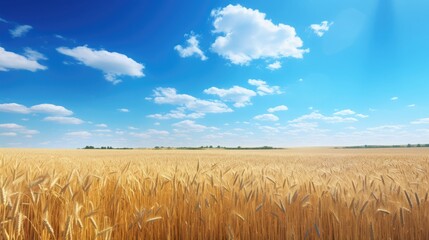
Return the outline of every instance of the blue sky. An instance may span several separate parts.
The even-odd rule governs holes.
[[[1,1],[0,6],[0,147],[76,148],[86,145],[124,147],[182,146],[218,145],[227,146],[314,146],[425,143],[429,143],[429,81],[428,48],[429,34],[425,27],[429,22],[429,2],[420,0],[406,1],[393,0],[361,1],[283,1],[196,1],[172,1],[71,1],[66,5],[59,1]]]

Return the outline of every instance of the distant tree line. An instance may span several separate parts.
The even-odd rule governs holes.
[[[406,145],[368,145],[358,146],[354,146],[340,147],[343,148],[354,148],[352,149],[359,148],[405,148],[422,147],[429,147],[429,144],[408,144]]]
[[[271,149],[281,149],[279,148],[275,148],[270,146],[254,147],[243,147],[239,146],[235,147],[226,147],[218,145],[219,146],[206,145],[208,146],[192,147],[169,147],[159,146],[155,146],[154,149],[172,149],[191,150],[212,149],[219,149],[238,150],[244,150]]]
[[[110,146],[104,146],[98,147],[90,146],[86,146],[82,149],[118,149],[123,150],[128,149],[132,149],[134,148],[129,148],[125,147],[121,148],[114,148]]]

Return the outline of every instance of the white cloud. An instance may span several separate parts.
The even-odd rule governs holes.
[[[413,108],[417,105],[415,104],[410,104],[406,107]]]
[[[18,25],[16,28],[8,30],[13,38],[22,37],[26,35],[33,27],[29,25]]]
[[[92,130],[93,132],[102,133],[109,133],[113,131],[109,129],[95,129],[97,130]]]
[[[272,114],[260,114],[262,115],[258,115],[253,118],[254,119],[260,121],[278,121],[279,119],[276,115]]]
[[[221,56],[229,60],[234,64],[246,64],[255,59],[266,58],[278,58],[287,57],[302,58],[304,53],[309,51],[305,49],[302,49],[303,43],[301,39],[297,36],[294,28],[288,25],[280,24],[276,25],[270,20],[266,18],[266,14],[240,5],[229,5],[221,9],[213,10],[211,14],[214,19],[213,24],[214,28],[213,32],[221,35],[216,38],[215,42],[211,46],[212,50]]]
[[[325,133],[329,131],[328,129],[320,129],[319,127],[319,123],[317,122],[299,122],[297,123],[292,123],[288,124],[288,129],[286,132],[293,135],[297,136],[304,136],[302,135],[303,133],[310,134],[321,134]]]
[[[195,123],[195,121],[189,120],[185,120],[174,124],[172,124],[172,126],[180,129],[175,129],[176,132],[203,132],[203,131],[211,129],[211,130],[215,130],[218,128],[210,127],[209,127]]]
[[[338,111],[333,114],[335,115],[337,115],[344,116],[357,114],[355,112],[349,109],[343,109],[345,110]]]
[[[170,135],[171,134],[167,131],[161,130],[152,129],[148,129],[150,130],[147,130],[147,132],[149,135],[164,136]]]
[[[40,132],[36,130],[24,129],[20,131],[22,134],[31,135],[37,134]]]
[[[272,108],[269,108],[267,111],[271,113],[279,111],[287,111],[288,109],[288,107],[284,105],[280,105]]]
[[[147,117],[161,120],[172,119],[182,119],[186,118],[195,119],[204,117],[205,115],[206,114],[197,112],[189,113],[185,113],[185,109],[182,107],[179,108],[175,110],[173,110],[168,113],[164,114],[152,114],[147,116]]]
[[[363,118],[367,118],[370,116],[362,114],[358,113],[357,113],[354,111],[350,109],[343,109],[345,110],[341,110],[334,113],[334,115],[341,116],[349,116],[354,115],[356,117]]]
[[[205,55],[203,51],[201,50],[199,46],[199,42],[197,38],[197,36],[192,33],[191,34],[187,40],[186,40],[188,44],[186,47],[182,47],[181,45],[176,45],[174,48],[179,54],[182,58],[190,57],[194,55],[199,56],[202,61],[204,61],[208,59]]]
[[[109,126],[106,124],[97,124],[94,126],[101,128],[106,128]]]
[[[27,135],[32,135],[37,134],[40,132],[36,130],[32,130],[28,129],[24,126],[14,123],[6,123],[4,124],[0,124],[0,128],[2,129],[6,129],[11,132],[15,132],[15,136],[17,132],[18,133],[19,133]]]
[[[171,134],[167,131],[162,130],[150,129],[146,132],[150,135],[153,136],[167,136]]]
[[[55,36],[56,38],[64,40],[65,38],[65,37],[59,34],[54,34],[54,38]]]
[[[54,116],[52,116],[54,117],[50,116],[52,117],[46,117],[45,116],[44,121],[49,121],[58,123],[63,124],[71,124],[76,125],[81,124],[85,121],[82,121],[81,119],[73,117]]]
[[[65,107],[52,104],[47,104],[49,103],[35,105],[29,108],[23,105],[15,103],[3,103],[5,104],[0,104],[0,112],[4,112],[19,113],[23,114],[36,113],[44,113],[52,115],[61,116],[68,116],[73,114],[73,112],[65,108]]]
[[[395,101],[399,99],[399,97],[395,96],[390,99],[391,101]]]
[[[227,138],[230,139],[237,136],[238,135],[230,132],[220,132],[218,133],[208,134],[203,137],[206,139],[211,139],[209,140],[218,139],[223,139],[223,140]]]
[[[211,101],[199,99],[187,94],[178,94],[175,88],[156,88],[154,91],[154,96],[153,101],[158,104],[164,104],[177,105],[186,108],[186,110],[201,113],[216,113],[233,112],[225,103],[217,101]]]
[[[368,115],[360,114],[358,114],[354,115],[360,118],[368,118],[369,116]]]
[[[411,124],[429,124],[429,118],[420,118],[422,119],[418,119],[416,120],[411,122]]]
[[[281,68],[282,67],[280,61],[275,61],[275,62],[268,65],[267,68],[268,69],[273,70],[277,70]]]
[[[39,60],[47,60],[47,58],[41,53],[37,51],[30,48],[24,48],[24,55],[30,60],[38,61]]]
[[[0,112],[9,112],[16,113],[27,114],[31,112],[30,109],[23,105],[15,103],[3,103],[5,104],[0,104]]]
[[[24,129],[25,127],[21,125],[13,123],[7,123],[3,124],[0,124],[0,128],[9,129]]]
[[[2,132],[4,133],[0,133],[0,136],[17,136],[17,133],[13,132]]]
[[[37,60],[32,59],[34,56],[30,58],[22,55],[17,54],[13,52],[6,51],[4,48],[0,47],[0,71],[7,71],[12,69],[21,70],[26,70],[34,72],[38,70],[46,70],[47,68],[48,67],[42,65],[37,62]]]
[[[403,126],[401,125],[383,125],[381,126],[369,128],[367,128],[367,130],[372,131],[377,131],[392,132],[403,129]]]
[[[314,32],[317,36],[322,37],[329,29],[333,24],[333,22],[328,23],[328,21],[323,21],[319,24],[311,24],[310,27]]]
[[[122,82],[118,77],[126,75],[126,76],[137,77],[143,77],[144,75],[143,70],[144,66],[123,54],[115,52],[111,52],[104,50],[98,50],[92,49],[86,46],[81,46],[70,49],[71,48],[61,47],[57,48],[57,51],[63,54],[74,58],[85,65],[102,71],[106,80],[115,84]]]
[[[30,109],[32,112],[45,113],[53,115],[62,116],[69,116],[73,114],[73,112],[69,110],[62,106],[59,106],[51,104],[38,104],[40,105],[35,105],[30,108]]]
[[[8,21],[2,18],[0,18],[0,22],[8,23]]]
[[[212,87],[204,90],[204,93],[209,94],[216,95],[220,97],[223,101],[232,102],[233,102],[235,107],[243,107],[249,105],[251,105],[251,98],[257,95],[254,91],[238,86],[233,86],[232,88],[226,89],[220,89],[216,87]]]
[[[267,126],[260,126],[257,128],[264,132],[270,134],[274,133],[278,133],[279,131],[279,129],[275,127]]]
[[[163,137],[169,136],[171,134],[167,131],[163,130],[150,129],[142,133],[130,133],[130,135],[137,137],[146,138]]]
[[[131,136],[142,138],[150,138],[153,136],[148,135],[150,134],[142,133],[130,133]]]
[[[129,109],[123,108],[119,108],[121,109],[116,109],[121,112],[128,113],[129,111]]]
[[[290,127],[297,128],[301,129],[312,130],[318,127],[319,124],[316,122],[300,122],[296,123],[293,123],[289,124]]]
[[[84,138],[88,138],[92,136],[92,134],[90,132],[86,131],[76,131],[74,132],[70,132],[66,133],[66,136],[73,137]]]
[[[355,118],[351,117],[331,116],[326,116],[317,112],[312,112],[312,113],[299,117],[289,122],[294,123],[304,122],[308,120],[317,120],[324,121],[330,123],[339,123],[350,122],[354,122],[359,121]]]
[[[279,86],[270,86],[264,81],[263,80],[249,79],[248,82],[249,84],[257,87],[257,93],[262,96],[266,95],[277,94],[282,94],[282,91],[281,91]]]

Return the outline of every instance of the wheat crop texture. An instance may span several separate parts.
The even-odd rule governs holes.
[[[429,149],[419,148],[387,149],[313,149],[258,150],[80,150],[0,149],[0,239],[429,239],[429,206],[428,191]]]

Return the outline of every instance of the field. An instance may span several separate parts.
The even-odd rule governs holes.
[[[0,239],[243,239],[429,239],[429,205],[428,192],[429,148],[392,149],[320,149],[255,150],[56,150],[0,149]]]

